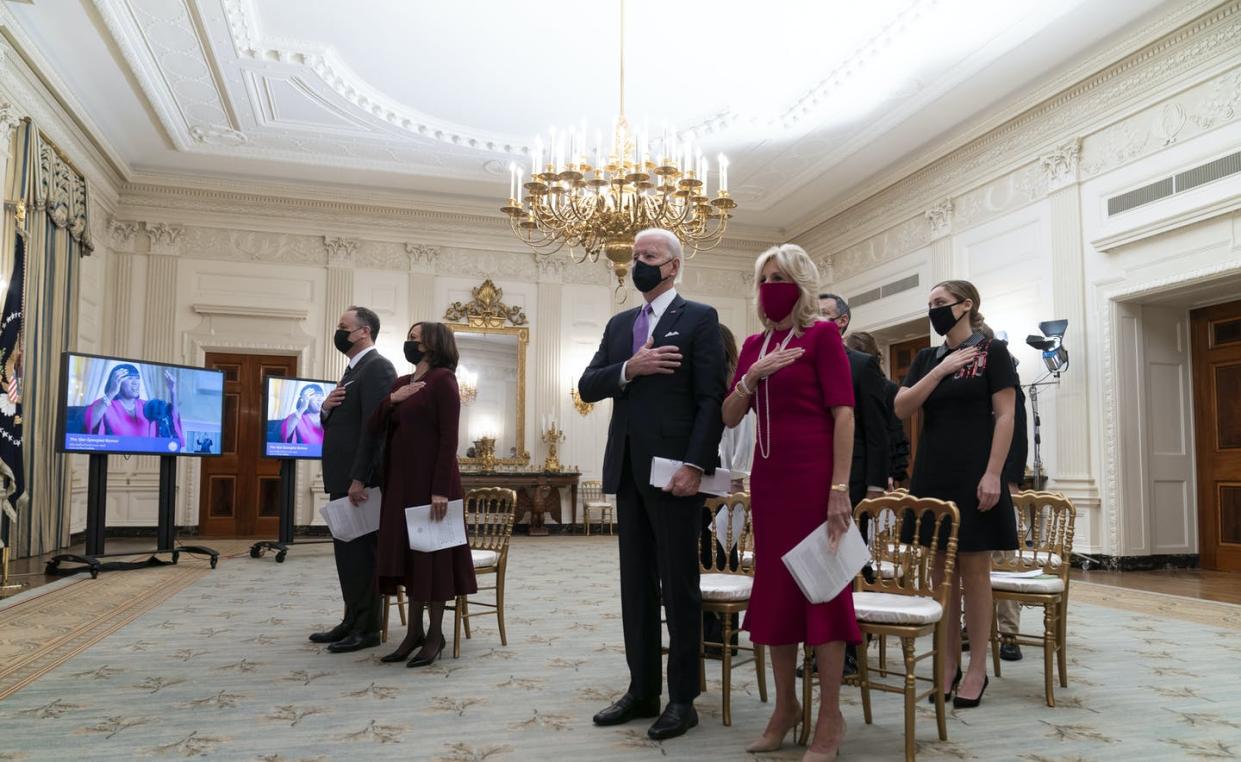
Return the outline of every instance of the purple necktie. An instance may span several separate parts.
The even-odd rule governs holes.
[[[633,325],[633,347],[632,354],[636,354],[643,346],[647,342],[649,335],[649,323],[648,316],[653,311],[649,303],[648,303],[643,305],[638,316]]]

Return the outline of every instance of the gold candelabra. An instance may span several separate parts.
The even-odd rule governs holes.
[[[548,427],[542,434],[542,440],[547,446],[547,455],[543,467],[544,472],[558,472],[562,470],[562,466],[558,458],[557,447],[560,442],[564,440],[564,432],[558,428],[556,422],[550,422]]]
[[[496,463],[495,448],[495,437],[491,436],[484,436],[474,440],[476,456],[482,460],[482,470],[490,472],[495,470]]]
[[[714,248],[720,243],[736,203],[728,194],[727,158],[721,153],[717,156],[718,182],[714,199],[708,191],[709,163],[691,137],[665,127],[657,151],[652,151],[648,130],[632,131],[624,113],[624,0],[620,2],[620,109],[612,129],[611,146],[605,149],[602,132],[596,131],[592,158],[585,126],[558,133],[553,127],[546,157],[541,136],[532,148],[529,181],[524,181],[524,168],[510,164],[510,195],[502,210],[509,218],[514,233],[538,253],[551,255],[566,246],[583,254],[573,256],[575,262],[596,261],[601,253],[610,261],[617,280],[617,294],[621,296],[631,260],[634,235],[642,229],[656,227],[673,232],[688,250],[687,256]]]
[[[594,403],[591,403],[583,401],[576,386],[570,386],[570,396],[575,408],[580,415],[584,417],[588,415],[594,409]]]

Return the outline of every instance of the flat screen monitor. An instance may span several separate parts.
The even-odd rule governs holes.
[[[193,456],[218,456],[221,452],[224,377],[221,371],[119,358],[65,352],[62,358],[58,451],[69,453],[130,454]]]
[[[324,434],[320,417],[321,406],[326,398],[335,388],[335,382],[309,379],[267,376],[264,394],[265,425],[264,436],[264,457],[287,459],[317,459],[321,457]]]

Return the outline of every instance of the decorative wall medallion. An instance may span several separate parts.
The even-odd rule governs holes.
[[[470,327],[489,328],[499,328],[504,326],[506,321],[515,326],[525,326],[528,319],[520,307],[509,307],[502,302],[503,291],[488,278],[478,287],[472,289],[473,300],[466,304],[455,302],[446,310],[444,320],[456,323],[467,323]]]

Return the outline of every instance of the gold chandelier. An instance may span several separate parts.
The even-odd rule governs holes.
[[[634,133],[626,119],[624,105],[624,0],[620,0],[620,110],[612,131],[610,148],[605,149],[601,133],[596,132],[593,156],[589,153],[587,130],[574,127],[566,133],[552,129],[546,155],[542,138],[537,138],[531,153],[530,180],[524,181],[524,168],[510,164],[510,196],[501,210],[509,217],[513,232],[539,254],[552,255],[567,245],[575,262],[597,261],[601,252],[610,261],[617,280],[617,294],[622,296],[635,234],[646,228],[662,228],[675,234],[687,250],[687,256],[714,248],[721,240],[736,203],[728,194],[727,159],[722,153],[717,156],[718,185],[713,199],[708,190],[708,162],[689,135],[683,140],[666,126],[656,154],[652,153],[647,129]]]

